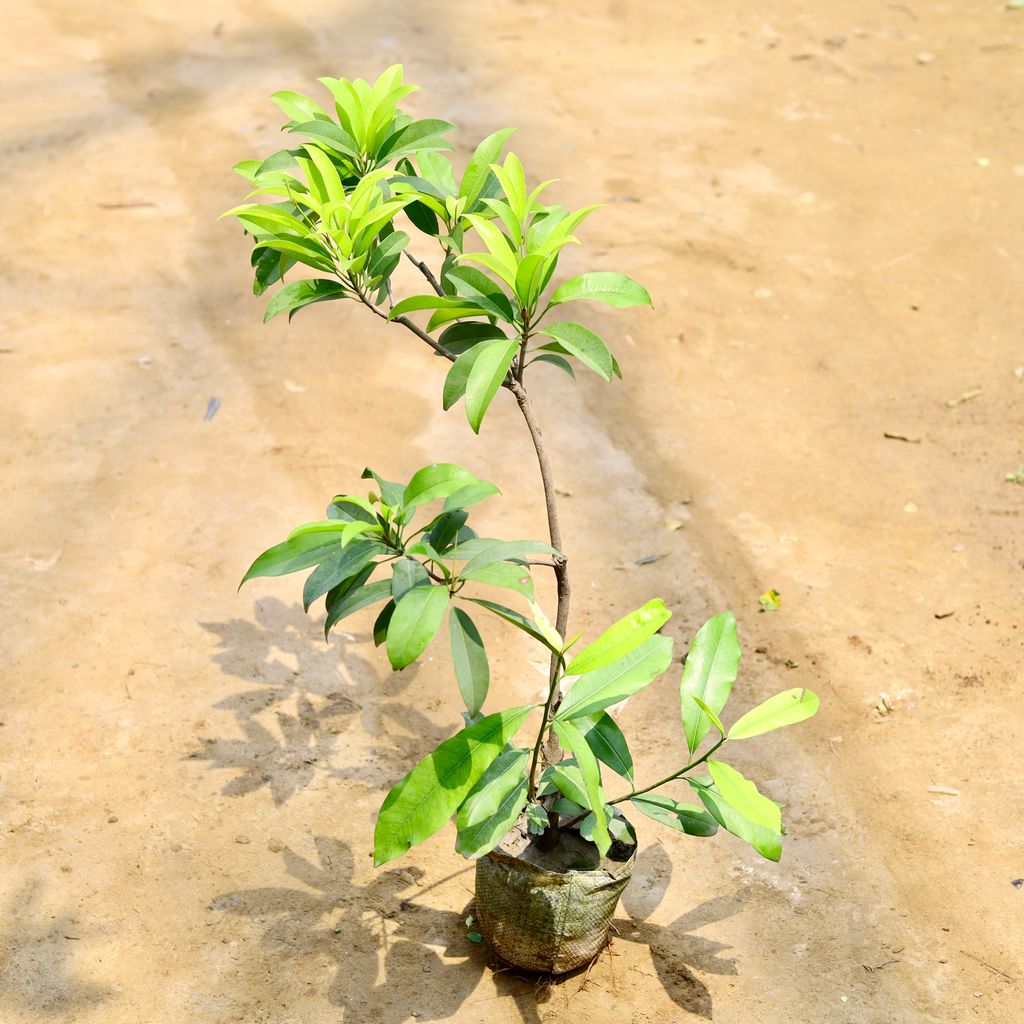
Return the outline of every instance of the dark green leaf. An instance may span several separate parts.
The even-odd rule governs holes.
[[[426,587],[431,585],[430,578],[425,568],[418,560],[411,558],[402,558],[395,561],[392,566],[391,595],[398,604],[404,596],[415,587]]]
[[[468,513],[461,509],[456,509],[441,512],[433,521],[427,534],[428,542],[436,551],[442,552],[453,542],[468,519]]]
[[[464,569],[459,575],[464,579],[512,590],[521,594],[531,601],[535,599],[534,585],[528,567],[508,562],[501,561],[482,565],[468,572]]]
[[[379,866],[401,855],[412,846],[430,837],[444,825],[476,785],[483,774],[523,723],[533,706],[523,706],[491,715],[446,741],[420,762],[390,791],[381,808],[376,825],[374,839],[374,864]]]
[[[474,361],[466,383],[466,410],[468,420],[474,432],[479,433],[483,418],[488,408],[507,375],[519,346],[515,339],[486,343],[478,358]]]
[[[460,265],[448,272],[448,279],[454,283],[458,295],[469,300],[491,315],[507,323],[512,323],[515,315],[510,300],[501,287],[490,277],[474,267]]]
[[[485,342],[473,346],[462,353],[454,362],[448,372],[443,388],[442,403],[443,407],[446,411],[459,400],[465,393],[470,375],[477,360],[489,345],[500,342]]]
[[[365,571],[352,579],[356,581],[363,580],[356,585],[350,585],[353,581],[347,581],[337,593],[333,590],[328,592],[326,604],[327,610],[327,618],[325,622],[325,637],[337,622],[358,610],[389,597],[391,586],[390,581],[384,580],[364,585],[370,573]],[[367,567],[371,572],[373,567]]]
[[[383,502],[392,509],[398,511],[402,509],[405,488],[402,484],[384,479],[372,469],[368,467],[363,470],[361,479],[373,479],[377,485]]]
[[[469,601],[485,608],[537,640],[550,650],[554,650],[552,644],[534,622],[514,610],[482,598],[465,598]]]
[[[383,545],[371,540],[355,540],[343,548],[337,547],[329,551],[306,581],[303,590],[303,601],[306,612],[314,601],[365,568],[370,561],[380,555],[388,553],[390,549]]]
[[[566,748],[572,751],[576,758],[585,785],[588,806],[594,815],[593,832],[593,841],[602,857],[606,855],[611,845],[611,839],[607,829],[607,819],[604,807],[604,798],[601,788],[600,768],[594,755],[584,737],[575,724],[568,720],[560,721],[556,719],[551,725]]]
[[[374,623],[373,628],[373,641],[375,646],[379,647],[386,642],[388,628],[392,617],[396,607],[396,602],[392,599],[385,604]]]
[[[459,355],[480,342],[498,339],[507,337],[500,328],[490,323],[470,322],[460,322],[451,325],[443,331],[438,340],[440,345],[455,355]]]
[[[531,363],[538,362],[543,362],[556,366],[566,372],[570,377],[575,378],[575,373],[570,363],[562,356],[555,353],[544,352],[535,356],[531,359]]]
[[[495,494],[501,493],[495,485],[488,482],[481,481],[461,488],[446,499],[443,508],[444,512],[456,509],[465,509]]]
[[[489,684],[489,666],[483,642],[477,629],[469,615],[460,608],[452,607],[449,618],[450,645],[453,664],[459,688],[470,715],[478,714],[486,698]]]
[[[630,781],[633,780],[633,762],[624,734],[608,713],[602,711],[594,715],[582,716],[574,720],[596,757],[619,775]]]
[[[531,554],[539,553],[557,555],[557,551],[550,545],[540,541],[528,540],[505,541],[487,538],[479,538],[458,546],[448,557],[457,560],[467,560],[462,573],[473,571],[482,566],[501,561],[524,560]]]
[[[569,322],[559,322],[541,327],[540,332],[556,340],[563,351],[575,357],[607,381],[611,381],[613,374],[611,353],[599,336],[580,324]]]
[[[263,552],[252,564],[242,580],[240,586],[250,579],[257,577],[276,577],[311,567],[320,562],[325,555],[334,548],[340,548],[340,532],[344,524],[331,521],[322,523],[310,524],[301,533],[295,532],[285,541]]]

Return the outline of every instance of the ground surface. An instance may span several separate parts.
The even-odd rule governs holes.
[[[41,1],[7,10],[0,141],[4,186],[0,431],[2,612],[0,1018],[6,1022],[568,1022],[785,1021],[801,1024],[1017,1020],[1021,998],[1024,842],[1020,772],[1024,489],[1003,479],[1023,463],[1022,301],[1024,13],[991,3],[793,2],[344,3],[268,0],[114,4]],[[542,534],[537,483],[513,403],[501,400],[479,439],[438,405],[442,368],[408,337],[337,303],[263,328],[240,233],[215,217],[243,194],[230,164],[274,147],[278,115],[265,96],[325,74],[371,74],[399,59],[422,88],[413,109],[458,122],[464,147],[506,123],[535,178],[562,176],[560,199],[607,203],[563,269],[620,268],[649,285],[657,311],[599,316],[627,374],[624,383],[540,381],[536,395],[559,475],[575,583],[574,626],[591,630],[658,593],[677,610],[668,630],[682,641],[714,610],[734,608],[747,650],[737,700],[750,703],[786,685],[812,685],[824,698],[818,720],[744,748],[736,759],[785,805],[790,831],[782,864],[771,866],[727,836],[703,843],[647,827],[636,880],[619,910],[614,945],[589,974],[548,989],[490,968],[462,922],[473,879],[443,833],[390,870],[373,871],[369,855],[374,808],[406,766],[452,730],[458,709],[441,657],[396,677],[386,673],[360,619],[325,647],[292,579],[234,589],[249,560],[372,465],[396,479],[436,457],[461,461],[504,485],[487,522],[506,535]],[[677,760],[674,678],[636,698],[626,713],[647,778]],[[536,694],[542,676],[531,652],[493,631],[498,696],[508,703]],[[782,610],[760,615],[757,595],[775,586]]]

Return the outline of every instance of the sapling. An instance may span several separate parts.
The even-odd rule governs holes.
[[[736,677],[740,651],[733,614],[718,614],[697,631],[686,658],[680,684],[682,737],[686,750],[677,770],[654,782],[637,779],[627,740],[610,710],[666,672],[673,661],[673,641],[661,632],[671,613],[657,598],[622,618],[581,649],[581,634],[569,637],[570,583],[551,464],[528,386],[534,374],[592,371],[609,383],[622,373],[606,343],[589,327],[561,316],[569,303],[597,302],[618,308],[651,305],[646,289],[620,272],[598,271],[559,280],[558,256],[597,206],[569,209],[547,199],[550,180],[530,187],[518,156],[505,150],[512,130],[497,131],[480,142],[460,176],[448,156],[451,123],[401,113],[398,103],[412,90],[396,64],[375,81],[321,78],[333,101],[330,112],[306,95],[282,91],[271,97],[286,115],[290,147],[235,167],[254,186],[247,203],[230,210],[251,237],[256,295],[275,287],[264,320],[321,302],[347,300],[409,333],[449,364],[441,393],[445,410],[462,401],[471,429],[478,433],[494,399],[509,391],[523,417],[540,472],[548,529],[548,540],[483,538],[470,526],[470,509],[499,492],[496,486],[454,463],[432,463],[399,484],[366,469],[369,491],[334,496],[324,519],[301,526],[257,558],[243,579],[311,570],[302,589],[305,608],[325,597],[325,635],[345,617],[373,606],[372,638],[399,672],[420,658],[447,624],[452,669],[466,708],[464,727],[417,764],[390,790],[377,816],[373,860],[381,866],[434,834],[455,816],[457,850],[470,859],[490,854],[515,827],[546,848],[571,831],[605,857],[615,844],[636,847],[627,807],[680,832],[710,837],[722,826],[770,860],[779,859],[783,831],[779,806],[718,756],[724,746],[811,717],[819,699],[807,689],[787,689],[725,726],[721,718]],[[492,615],[527,635],[551,657],[545,700],[486,713],[491,669],[477,620]],[[533,570],[553,571],[557,596],[553,623],[535,600]],[[423,276],[425,292],[398,298],[392,278],[403,257]],[[679,782],[689,786],[696,802],[683,802],[663,790]],[[605,787],[607,775],[620,777],[622,793]],[[529,727],[530,742],[521,746],[516,736]]]

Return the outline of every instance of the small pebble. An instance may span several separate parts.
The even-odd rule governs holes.
[[[245,845],[249,844],[251,840],[248,836],[244,835],[239,835],[235,837],[235,842],[241,845]]]
[[[178,842],[171,842],[170,847],[171,851],[176,852],[180,852],[182,849],[182,844]]]
[[[1024,878],[1018,878],[1011,881],[1011,885],[1017,889],[1021,889],[1024,888]]]
[[[112,814],[108,816],[107,821],[109,823],[117,823],[119,819],[116,815]]]
[[[928,65],[934,63],[936,59],[934,54],[927,52],[921,52],[916,55],[916,60],[919,65]]]
[[[284,843],[276,839],[271,839],[268,843],[268,848],[271,852],[278,853],[283,852],[286,847]]]

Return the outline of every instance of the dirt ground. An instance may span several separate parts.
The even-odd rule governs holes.
[[[1004,479],[1024,464],[1021,273],[1024,268],[1024,12],[999,3],[853,2],[416,2],[39,0],[7,7],[0,126],[5,244],[0,263],[2,670],[0,717],[0,1021],[7,1022],[488,1022],[863,1024],[1020,1020],[1024,950],[1021,611],[1024,594],[1024,488]],[[727,835],[705,842],[644,826],[637,876],[617,914],[615,941],[589,973],[549,987],[489,967],[487,951],[465,940],[473,874],[444,833],[380,872],[370,865],[373,814],[388,786],[457,724],[458,701],[441,655],[397,676],[387,673],[360,617],[326,646],[293,577],[234,589],[249,560],[373,466],[396,480],[435,458],[462,462],[504,488],[480,513],[498,535],[543,535],[538,482],[513,401],[500,399],[479,440],[438,402],[443,369],[414,339],[338,302],[262,327],[239,230],[216,218],[244,192],[230,165],[274,148],[279,116],[266,97],[277,88],[309,89],[316,75],[372,75],[398,59],[422,88],[411,108],[460,124],[461,159],[482,135],[509,124],[532,178],[562,177],[558,199],[606,203],[562,269],[621,269],[648,285],[657,309],[595,316],[626,372],[623,383],[540,379],[535,393],[559,475],[574,583],[574,628],[593,630],[656,594],[676,609],[668,630],[683,643],[710,613],[734,608],[746,652],[735,700],[742,706],[793,684],[821,692],[819,718],[740,748],[734,760],[786,806],[789,834],[782,863],[770,865]],[[673,677],[634,699],[625,714],[645,779],[679,762]],[[507,705],[538,693],[543,665],[497,628],[491,632],[496,699]],[[776,587],[782,609],[760,614],[757,595]]]

